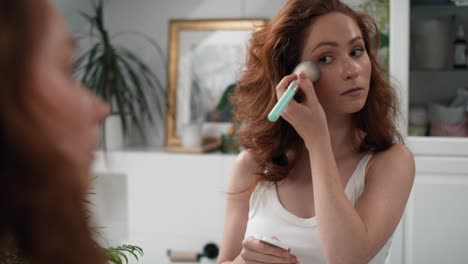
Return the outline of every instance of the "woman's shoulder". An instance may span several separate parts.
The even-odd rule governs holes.
[[[394,144],[389,148],[385,150],[378,152],[374,153],[369,163],[370,163],[368,169],[373,172],[392,171],[398,174],[409,175],[414,174],[414,169],[415,167],[413,153],[406,145],[402,144]]]
[[[230,187],[230,191],[237,192],[248,189],[252,189],[256,184],[258,180],[258,173],[262,170],[255,158],[254,154],[249,150],[243,150],[237,157],[235,162],[233,171],[231,176]]]
[[[394,160],[396,161],[400,160],[401,161],[409,161],[414,159],[413,156],[412,152],[406,145],[399,143],[393,145],[387,149],[373,154],[373,158],[375,161],[380,160],[385,160],[390,161]]]
[[[243,171],[243,172],[247,172],[251,173],[253,172],[257,172],[261,169],[254,155],[251,150],[242,150],[238,155],[235,162],[235,167],[237,167]]]

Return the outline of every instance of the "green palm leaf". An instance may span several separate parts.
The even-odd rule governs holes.
[[[109,260],[113,263],[117,264],[120,263],[124,263],[123,261],[124,259],[127,264],[129,259],[128,260],[127,254],[131,255],[133,257],[137,260],[139,260],[139,256],[143,256],[144,254],[143,250],[139,247],[137,246],[127,245],[126,244],[116,247],[112,247],[105,250],[105,254]]]

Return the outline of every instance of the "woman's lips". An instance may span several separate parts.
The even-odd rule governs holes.
[[[363,88],[359,87],[355,87],[353,88],[352,88],[342,93],[341,95],[351,96],[360,95],[364,90]]]

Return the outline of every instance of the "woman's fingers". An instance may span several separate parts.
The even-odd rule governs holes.
[[[284,93],[291,82],[296,79],[297,75],[295,74],[292,74],[285,76],[278,84],[276,87],[276,91],[278,100],[281,98]]]
[[[301,72],[298,77],[298,83],[302,92],[304,95],[304,103],[308,105],[318,103],[318,100],[315,91],[313,83],[311,82],[303,72]]]
[[[291,256],[287,256],[280,257],[272,255],[270,255],[259,252],[245,248],[244,249],[241,253],[242,258],[248,263],[254,263],[256,262],[261,263],[282,264],[287,264],[296,263],[295,261],[295,257]]]
[[[265,243],[263,243],[259,240],[253,237],[249,237],[242,242],[242,246],[245,248],[266,254],[275,256],[280,257],[286,257],[290,255],[288,250],[283,249],[278,247],[272,246]]]
[[[273,246],[263,243],[257,239],[253,237],[249,237],[242,242],[243,250],[241,254],[242,258],[248,262],[246,263],[254,263],[254,261],[261,263],[296,263],[297,259],[286,250]]]
[[[278,101],[282,98],[285,92],[291,83],[292,82],[296,79],[297,79],[297,75],[293,73],[284,77],[276,87],[276,90]],[[281,114],[281,115],[284,119],[288,121],[288,114],[285,112],[294,112],[299,110],[295,108],[297,108],[299,104],[293,99],[292,99],[284,109],[284,110]]]
[[[311,99],[313,103],[317,101],[317,99],[313,83],[311,82],[303,72],[300,72],[299,75],[293,74],[295,73],[285,76],[276,87],[276,91],[278,100],[282,97],[284,93],[292,81],[294,81],[297,77],[299,88],[304,95],[303,97],[304,101],[311,101]]]
[[[315,93],[315,89],[313,84],[302,71],[299,75],[293,74],[285,76],[276,87],[276,92],[279,101],[283,95],[290,84],[293,81],[297,78],[297,82],[299,87],[298,89],[301,94],[301,102],[297,102],[296,100],[292,99],[287,105],[281,115],[285,120],[292,124],[295,123],[295,119],[302,118],[296,115],[303,115],[299,113],[304,113],[310,111],[307,109],[316,109],[315,107],[320,104]]]

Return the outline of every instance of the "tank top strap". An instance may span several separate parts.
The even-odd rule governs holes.
[[[248,219],[251,219],[259,209],[263,196],[268,194],[267,190],[272,188],[273,187],[272,183],[263,181],[259,181],[255,189],[252,193],[250,197],[249,204],[249,210]]]
[[[345,191],[346,194],[348,198],[353,204],[354,205],[359,197],[362,193],[364,191],[366,171],[367,165],[370,160],[372,157],[373,153],[369,152],[364,155],[359,162],[357,166],[352,175],[348,181]]]

